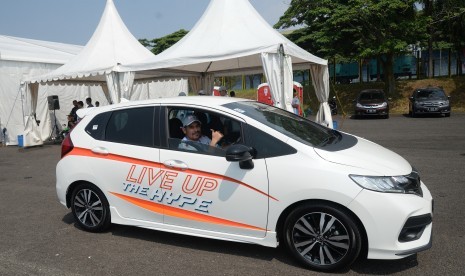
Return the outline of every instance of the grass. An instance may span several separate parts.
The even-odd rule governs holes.
[[[451,96],[452,112],[465,112],[465,75],[459,77],[426,79],[416,80],[400,80],[396,82],[396,88],[398,92],[398,96],[391,96],[390,106],[391,113],[403,114],[408,113],[408,98],[414,90],[421,87],[432,86],[442,87],[447,95]],[[341,84],[330,84],[330,97],[336,95],[338,102],[338,109],[346,114],[351,114],[353,111],[353,101],[359,92],[364,89],[375,88],[384,89],[384,82],[371,82],[369,83]],[[304,86],[304,110],[308,107],[315,111],[318,110],[319,104],[312,86]],[[237,98],[238,97],[256,100],[256,89],[250,89],[246,90],[235,90]]]

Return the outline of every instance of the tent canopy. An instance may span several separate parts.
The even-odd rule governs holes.
[[[69,79],[75,79],[99,81],[106,81],[104,74],[112,72],[118,65],[129,63],[141,62],[154,56],[149,50],[142,46],[140,42],[131,34],[120,17],[112,0],[107,0],[106,6],[98,26],[93,35],[82,51],[67,63],[51,73],[40,76],[36,76],[24,79],[27,82],[45,82]]]
[[[71,59],[83,49],[83,46],[73,45],[54,42],[43,41],[23,38],[1,35],[0,36],[0,59],[2,60],[26,62],[31,62],[53,64],[63,64],[67,62]]]
[[[107,100],[111,104],[120,102],[122,98],[131,99],[137,89],[134,88],[135,72],[117,72],[118,67],[123,64],[141,62],[155,56],[142,45],[129,31],[120,17],[112,0],[107,0],[105,8],[100,21],[92,37],[80,53],[65,64],[54,71],[43,75],[23,78],[22,92],[26,95],[30,95],[28,102],[29,110],[25,130],[25,140],[28,145],[38,145],[43,143],[40,138],[41,134],[37,123],[32,119],[36,113],[39,84],[52,84],[101,86]],[[187,80],[165,80],[162,86],[164,90],[159,92],[159,96],[176,95],[180,92],[180,86],[184,86],[181,91],[187,91]],[[150,90],[148,82],[145,90]],[[143,94],[148,96],[150,92],[137,94]]]
[[[248,0],[212,0],[201,18],[189,33],[176,44],[158,55],[138,64],[125,64],[124,70],[136,71],[166,68],[171,68],[191,72],[216,72],[236,70],[243,72],[248,69],[261,69],[262,63],[260,54],[264,52],[271,53],[277,53],[279,45],[283,45],[284,54],[292,56],[292,64],[310,64],[327,65],[327,60],[319,58],[307,52],[286,38],[268,24],[253,7]]]
[[[332,127],[332,121],[327,100],[329,93],[329,78],[327,61],[311,54],[301,48],[286,38],[268,24],[253,7],[248,0],[211,0],[205,12],[190,32],[174,45],[160,54],[143,62],[121,65],[120,71],[133,71],[137,74],[163,74],[184,74],[188,76],[197,75],[203,78],[202,86],[196,89],[212,92],[213,76],[218,75],[225,76],[239,73],[264,72],[269,82],[274,102],[280,107],[291,110],[290,103],[292,96],[292,68],[307,69],[311,71],[314,86],[321,102],[321,115],[317,115],[317,121]]]

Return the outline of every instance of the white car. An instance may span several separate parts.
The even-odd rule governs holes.
[[[62,143],[62,157],[56,169],[58,199],[63,205],[71,209],[78,225],[85,230],[96,232],[106,230],[111,223],[129,225],[182,234],[275,247],[282,244],[302,263],[309,268],[322,271],[338,270],[348,266],[359,256],[377,259],[396,259],[405,257],[430,248],[432,244],[433,199],[428,189],[420,180],[419,175],[407,161],[395,153],[363,138],[326,128],[289,112],[253,101],[235,98],[198,96],[170,98],[120,104],[84,110],[85,116]],[[183,138],[188,124],[181,123],[188,117],[195,117],[204,136],[212,135],[212,130],[221,132],[222,138],[214,147]]]

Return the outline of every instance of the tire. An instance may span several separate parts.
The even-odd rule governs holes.
[[[108,201],[101,191],[93,185],[86,183],[78,185],[73,191],[71,199],[71,207],[73,215],[78,225],[85,230],[91,232],[103,232],[110,226],[111,218]]]
[[[446,112],[445,117],[450,117],[451,115],[450,111],[449,113],[447,113]]]
[[[357,259],[361,251],[362,243],[362,238],[360,230],[351,217],[341,209],[331,205],[313,204],[306,204],[298,207],[291,212],[285,221],[283,229],[284,239],[285,246],[298,261],[308,268],[315,270],[328,272],[331,271],[340,270],[349,266]]]

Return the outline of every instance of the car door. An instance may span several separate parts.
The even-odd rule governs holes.
[[[126,108],[102,114],[91,121],[86,128],[86,132],[94,137],[89,153],[93,158],[89,159],[90,164],[87,164],[95,178],[94,182],[107,195],[112,211],[116,211],[118,215],[112,219],[118,219],[119,215],[124,219],[134,219],[159,223],[163,223],[163,205],[154,203],[150,199],[155,194],[161,180],[158,176],[160,171],[159,152],[158,119],[159,107],[149,106],[142,107]]]
[[[226,161],[225,150],[220,147],[193,148],[189,149],[179,146],[181,139],[168,136],[170,127],[166,126],[164,145],[160,151],[161,170],[163,174],[161,186],[165,191],[158,200],[165,204],[165,212],[164,223],[174,227],[204,230],[210,233],[223,233],[261,237],[265,236],[267,225],[268,202],[271,198],[268,192],[268,179],[265,159],[253,160],[254,167],[250,169],[241,169],[239,163]],[[241,142],[243,121],[239,118],[226,114],[206,109],[199,109],[191,110],[181,107],[167,107],[163,113],[166,124],[178,113],[176,109],[187,110],[186,114],[204,114],[203,124],[208,124],[208,127],[221,129],[224,135],[222,142],[224,147],[235,142]]]

